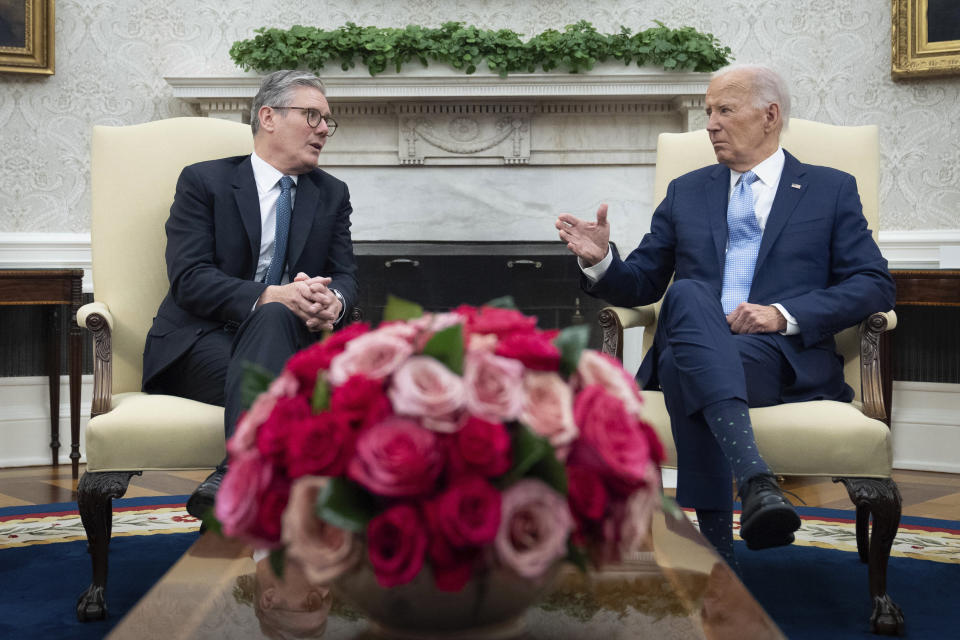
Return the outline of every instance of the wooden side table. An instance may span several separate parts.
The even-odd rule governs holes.
[[[52,465],[58,467],[60,387],[60,347],[61,341],[59,315],[61,307],[69,305],[71,321],[69,336],[68,367],[69,376],[72,478],[78,478],[80,417],[79,409],[81,381],[81,328],[75,323],[76,313],[82,302],[83,269],[31,269],[27,270],[0,270],[0,305],[41,305],[49,307],[47,328],[49,392],[50,405]]]

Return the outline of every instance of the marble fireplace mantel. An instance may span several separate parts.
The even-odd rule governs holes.
[[[569,211],[581,217],[591,216],[600,202],[609,203],[614,240],[624,247],[634,246],[649,225],[657,134],[704,127],[703,97],[710,77],[708,73],[676,72],[606,63],[583,75],[560,72],[509,75],[506,79],[484,71],[470,75],[437,66],[371,75],[364,69],[332,70],[322,73],[333,112],[340,126],[320,156],[320,165],[349,184],[354,209],[352,234],[355,240],[444,241],[557,240],[552,222],[559,211]],[[246,122],[261,78],[255,74],[238,72],[231,76],[167,77],[174,95],[193,106],[197,114]]]

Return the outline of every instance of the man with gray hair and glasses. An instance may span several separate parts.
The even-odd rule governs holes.
[[[292,354],[316,341],[323,331],[339,327],[356,300],[358,286],[350,229],[351,204],[347,185],[317,168],[319,153],[336,130],[321,80],[310,73],[280,70],[265,77],[252,105],[253,154],[193,164],[181,172],[167,224],[166,260],[170,289],[160,306],[146,340],[143,367],[143,389],[148,392],[175,395],[225,407],[225,432],[229,438],[241,413],[241,389],[245,363],[252,363],[277,374]],[[187,502],[187,511],[198,519],[211,507],[226,467],[226,460],[197,489]]]
[[[850,401],[854,392],[843,380],[842,361],[836,352],[833,335],[872,314],[893,308],[895,286],[863,215],[854,177],[830,168],[803,164],[780,146],[780,133],[789,118],[789,93],[780,75],[765,66],[753,65],[723,69],[713,77],[705,96],[708,132],[718,163],[675,178],[653,215],[650,232],[624,260],[610,247],[606,205],[601,205],[593,222],[562,213],[556,223],[560,238],[579,259],[584,290],[619,306],[641,306],[664,298],[653,343],[636,376],[644,388],[663,389],[678,455],[678,503],[695,508],[701,530],[733,567],[731,480],[735,479],[742,506],[740,535],[751,550],[791,544],[801,521],[757,449],[747,408],[819,399]]]

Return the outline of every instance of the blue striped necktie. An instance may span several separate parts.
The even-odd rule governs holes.
[[[285,268],[291,213],[291,189],[293,182],[289,176],[284,176],[279,180],[281,192],[277,200],[276,217],[276,227],[274,247],[274,252],[264,282],[269,285],[279,285],[281,281]]]
[[[759,178],[750,170],[743,174],[734,189],[729,201],[727,214],[728,244],[725,262],[721,299],[724,313],[729,315],[740,303],[748,300],[751,287],[762,234],[762,230],[757,222],[751,185]]]

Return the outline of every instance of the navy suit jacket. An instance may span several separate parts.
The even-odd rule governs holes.
[[[785,163],[773,205],[764,230],[748,302],[765,305],[780,303],[797,320],[801,333],[791,336],[774,334],[796,377],[783,392],[783,402],[819,399],[851,400],[853,392],[842,380],[842,360],[835,350],[834,334],[865,319],[871,313],[890,310],[894,307],[895,287],[884,260],[866,225],[854,177],[836,169],[804,164],[785,152]],[[584,275],[582,283],[585,290],[618,306],[640,306],[660,300],[671,278],[699,280],[713,287],[720,298],[727,240],[726,214],[730,181],[730,169],[718,163],[689,173],[670,182],[666,196],[654,213],[650,231],[623,261],[614,249],[613,261],[603,278],[593,285]],[[642,363],[637,376],[644,388],[657,388],[656,364],[659,346],[655,344]]]
[[[171,211],[165,226],[167,238],[166,260],[170,289],[160,306],[146,340],[143,367],[143,386],[188,350],[201,335],[213,330],[239,326],[251,312],[255,303],[267,285],[253,280],[260,252],[261,212],[250,156],[238,156],[193,164],[185,168],[179,178]],[[351,204],[346,184],[321,170],[316,169],[298,177],[288,245],[288,272],[332,277],[330,287],[338,290],[344,299],[345,318],[356,302],[358,289],[350,229]]]

